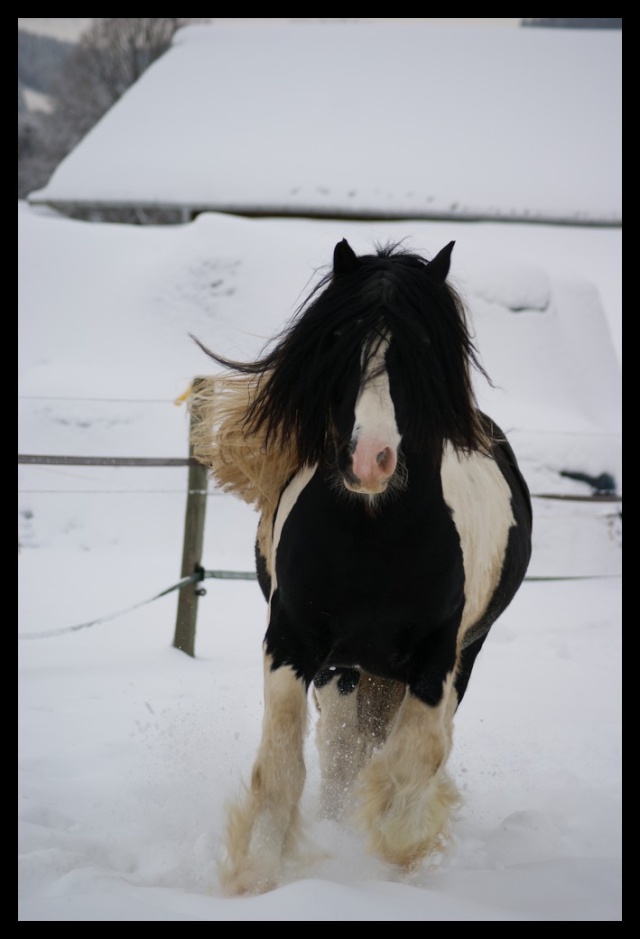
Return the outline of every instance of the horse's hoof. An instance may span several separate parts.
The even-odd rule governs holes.
[[[250,868],[243,871],[238,871],[223,873],[220,878],[223,895],[230,898],[235,897],[260,895],[269,892],[278,886],[278,878],[271,873],[267,874]]]

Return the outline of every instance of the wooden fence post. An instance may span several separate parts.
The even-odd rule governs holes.
[[[185,518],[181,578],[188,577],[195,573],[201,566],[207,493],[208,472],[205,466],[194,460],[193,445],[189,440],[189,455],[191,462],[189,466],[187,500]],[[180,590],[173,646],[191,656],[195,656],[195,640],[199,592],[202,588],[199,581],[185,586]],[[195,378],[192,391],[197,392],[198,386],[208,380],[205,378]],[[192,407],[190,423],[190,429],[194,426],[196,416]]]

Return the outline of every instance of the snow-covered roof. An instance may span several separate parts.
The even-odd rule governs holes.
[[[522,29],[435,25],[429,22],[293,23],[276,19],[266,24],[189,26],[178,33],[167,53],[154,63],[62,162],[44,188],[30,195],[30,202],[67,206],[145,206],[255,214],[371,218],[424,218],[489,219],[617,225],[621,223],[621,32],[612,30]]]

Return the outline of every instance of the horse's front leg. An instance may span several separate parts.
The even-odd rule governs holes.
[[[305,780],[305,769],[303,751],[307,714],[307,689],[304,681],[297,678],[291,666],[283,666],[272,670],[271,656],[264,654],[264,712],[261,743],[252,771],[250,787],[238,803],[232,805],[229,811],[226,840],[227,855],[221,866],[220,875],[224,892],[228,895],[259,893],[272,889],[279,882],[284,857],[296,846],[299,824],[299,804]]]
[[[443,684],[441,701],[431,706],[410,692],[403,701],[385,744],[362,772],[358,816],[369,837],[369,851],[390,862],[411,870],[423,857],[442,848],[448,833],[451,812],[458,799],[456,790],[445,771],[452,740],[452,723],[456,700],[452,677],[450,673]]]

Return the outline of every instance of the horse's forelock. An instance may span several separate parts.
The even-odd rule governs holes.
[[[404,250],[397,243],[378,248],[376,255],[362,255],[339,276],[329,273],[316,286],[264,361],[269,366],[261,390],[248,416],[248,429],[265,428],[270,442],[284,441],[297,447],[301,464],[321,461],[337,400],[360,381],[377,337],[385,335],[392,339],[402,380],[411,396],[411,413],[414,423],[412,441],[440,455],[444,438],[451,439],[455,447],[472,450],[482,446],[483,437],[479,427],[470,374],[473,365],[486,375],[477,359],[462,302],[452,286],[430,276],[428,260]]]

